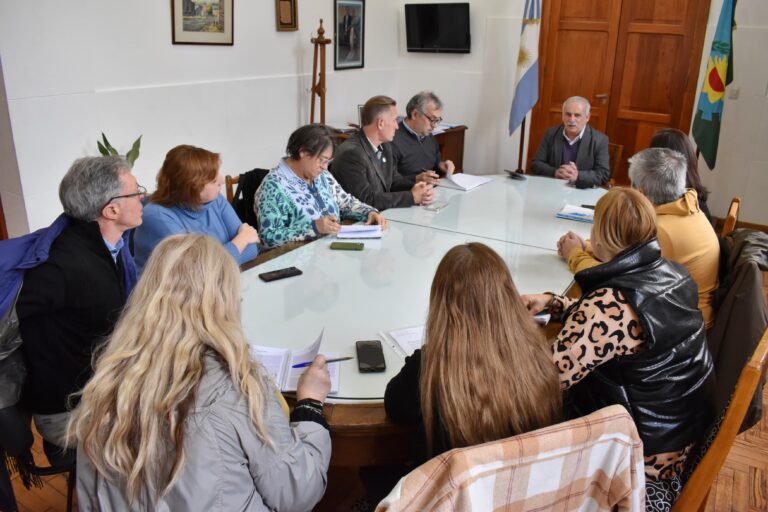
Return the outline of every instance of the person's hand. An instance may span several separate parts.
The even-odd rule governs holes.
[[[331,381],[326,362],[326,358],[319,353],[314,359],[312,363],[301,375],[298,380],[296,395],[297,400],[300,400],[309,398],[320,402],[324,402],[331,387]]]
[[[422,182],[417,182],[411,190],[415,204],[420,204],[425,205],[431,203],[433,199],[433,186],[429,184]]]
[[[321,234],[325,235],[328,234],[334,234],[338,233],[340,229],[340,225],[337,221],[336,217],[331,215],[332,216],[327,216],[321,217],[314,222],[316,230]]]
[[[253,227],[246,223],[240,224],[240,226],[236,235],[231,241],[241,254],[247,245],[256,243],[260,243],[260,239],[257,230]]]
[[[555,177],[561,179],[565,179],[571,182],[575,182],[578,178],[578,169],[573,161],[562,165],[555,171]]]
[[[446,160],[444,161],[439,163],[439,168],[447,175],[452,175],[455,171],[455,167],[454,163],[450,160]]]
[[[586,244],[583,238],[571,231],[569,231],[558,240],[557,245],[558,253],[562,258],[567,259],[573,250],[577,249],[584,250],[586,249]]]
[[[533,294],[531,295],[522,295],[522,299],[524,304],[528,310],[533,316],[545,310],[550,302],[552,298],[552,294]]]
[[[424,182],[428,184],[435,185],[439,184],[441,180],[440,181],[439,175],[435,172],[431,170],[426,170],[416,175],[416,182]]]
[[[388,227],[388,222],[379,212],[371,211],[368,215],[367,222],[366,220],[366,225],[371,225],[376,224],[380,226],[382,230],[387,229]]]

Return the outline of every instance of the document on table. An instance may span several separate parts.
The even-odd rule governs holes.
[[[416,349],[420,349],[424,342],[425,326],[420,326],[395,330],[385,333],[385,337],[393,342],[392,347],[396,352],[400,352],[403,357],[412,355]]]
[[[305,349],[290,349],[251,345],[250,350],[252,359],[260,362],[282,392],[296,392],[299,377],[307,368],[292,368],[293,365],[311,361],[318,354],[324,331],[322,331],[314,343]],[[331,377],[331,393],[337,393],[339,385],[339,364],[335,363],[327,366]],[[338,357],[338,353],[332,352],[322,352],[328,359]]]
[[[581,222],[592,223],[594,218],[594,210],[574,205],[566,204],[555,215],[558,218],[580,221]]]
[[[382,236],[382,230],[380,225],[368,225],[356,224],[354,225],[342,225],[339,232],[337,234],[337,238],[342,239],[380,239]]]
[[[454,174],[443,177],[439,186],[465,191],[468,191],[489,182],[493,180],[492,178],[467,174],[463,173],[457,173],[459,174]]]

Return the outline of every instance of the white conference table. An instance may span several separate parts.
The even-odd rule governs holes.
[[[392,222],[381,240],[367,240],[363,251],[334,251],[329,248],[332,239],[326,237],[301,247],[242,273],[242,322],[248,341],[258,345],[299,349],[309,346],[324,328],[321,351],[335,352],[342,356],[355,356],[354,341],[376,339],[382,340],[387,370],[382,373],[359,373],[356,360],[337,363],[341,366],[339,392],[328,397],[329,402],[352,403],[381,403],[387,382],[400,371],[404,359],[381,333],[425,324],[431,283],[438,263],[450,248],[468,242],[482,242],[497,251],[506,261],[520,294],[548,291],[564,292],[572,282],[572,275],[555,250],[557,238],[570,229],[586,237],[592,225],[555,218],[554,214],[562,204],[593,204],[605,190],[577,190],[558,180],[536,177],[521,182],[501,177],[469,192],[441,189],[450,205],[436,214],[419,207],[388,210],[384,213]],[[302,275],[268,283],[262,282],[257,274],[294,265],[303,271]]]
[[[382,340],[387,371],[380,373],[359,373],[356,360],[340,362],[340,374],[339,393],[328,397],[330,401],[382,401],[387,382],[403,367],[403,359],[380,333],[425,324],[432,278],[440,261],[449,248],[468,242],[482,242],[497,251],[507,264],[520,293],[536,293],[544,291],[563,292],[572,281],[572,274],[554,251],[432,229],[426,227],[393,222],[381,240],[365,241],[364,251],[336,251],[329,248],[332,238],[320,239],[242,273],[242,323],[249,342],[259,345],[296,349],[307,348],[324,328],[321,351],[337,352],[341,356],[355,356],[355,340]],[[294,265],[303,271],[302,275],[268,283],[262,282],[257,274]]]
[[[383,214],[388,220],[430,227],[437,229],[546,249],[554,251],[558,239],[569,230],[587,239],[592,225],[576,221],[555,218],[555,214],[566,204],[577,205],[593,205],[607,191],[601,188],[589,189],[577,189],[563,180],[529,175],[525,181],[514,180],[505,175],[489,176],[493,181],[466,192],[439,186],[435,190],[435,202],[448,202],[447,206],[436,212],[420,207],[386,209]]]

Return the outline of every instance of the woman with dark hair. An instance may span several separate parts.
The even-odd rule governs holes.
[[[557,423],[561,418],[561,394],[558,384],[558,373],[551,360],[551,349],[542,332],[527,312],[506,265],[499,255],[484,244],[469,243],[452,248],[440,262],[432,283],[424,346],[406,359],[400,373],[391,380],[386,389],[384,403],[387,414],[394,422],[419,425],[425,439],[426,453],[419,454],[425,459],[453,448],[469,446],[513,436]]]
[[[277,247],[288,242],[309,240],[322,235],[338,233],[341,219],[349,219],[387,227],[387,222],[376,209],[362,202],[344,190],[327,170],[328,164],[332,161],[334,143],[328,128],[321,124],[310,124],[295,130],[289,138],[286,150],[287,156],[265,177],[256,193],[254,205],[259,221],[261,235],[265,247]]]
[[[690,188],[696,190],[698,198],[699,209],[704,213],[707,219],[711,222],[711,218],[707,203],[709,192],[704,186],[701,181],[698,170],[698,160],[693,146],[688,136],[680,130],[673,128],[664,128],[655,132],[651,140],[650,148],[667,148],[677,151],[686,157],[687,162],[686,183],[686,188]]]
[[[547,309],[553,316],[562,318],[563,328],[556,337],[553,358],[560,375],[561,387],[568,390],[572,416],[582,416],[615,403],[624,406],[633,417],[644,446],[646,482],[646,510],[668,510],[681,488],[680,478],[688,455],[714,418],[710,401],[713,379],[713,362],[707,346],[702,314],[698,307],[697,285],[683,266],[663,258],[657,237],[656,213],[649,199],[636,189],[613,187],[597,202],[591,236],[592,249],[600,264],[574,274],[583,294],[578,300],[552,294],[529,295],[522,297],[532,314]]]
[[[191,145],[180,145],[169,151],[157,176],[157,189],[149,198],[149,202],[144,208],[142,225],[137,228],[134,237],[134,256],[137,268],[141,271],[154,248],[161,240],[173,234],[188,233],[202,233],[211,236],[222,243],[239,265],[254,259],[258,254],[259,237],[256,229],[248,224],[242,223],[232,207],[220,193],[224,179],[220,172],[220,155]]]

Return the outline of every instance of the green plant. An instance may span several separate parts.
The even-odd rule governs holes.
[[[102,133],[102,141],[97,141],[98,148],[100,153],[105,156],[112,155],[119,155],[118,151],[111,145],[103,132]],[[141,139],[141,134],[134,142],[130,150],[125,155],[126,159],[132,166],[139,156]]]

